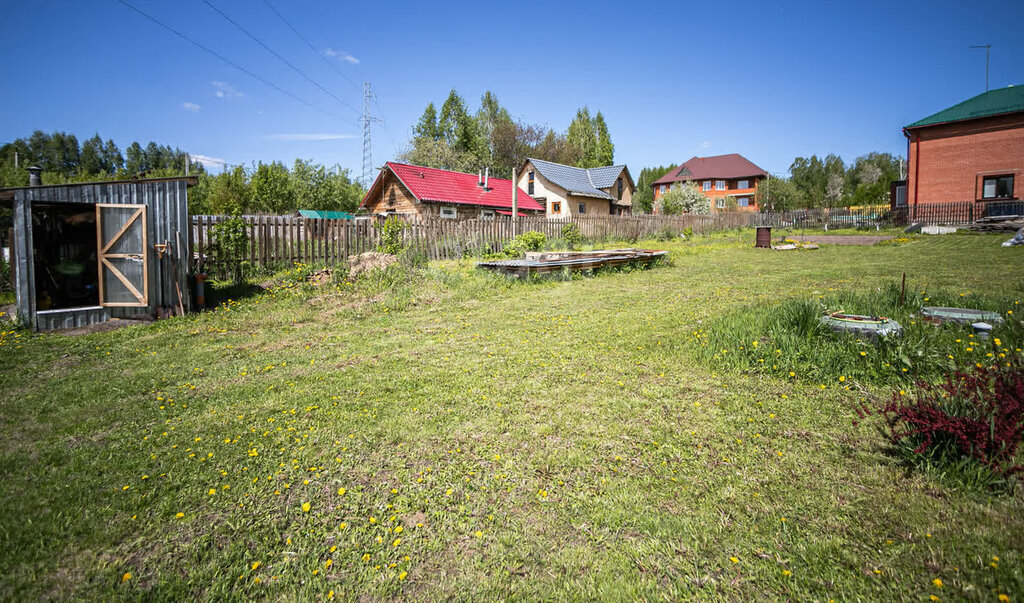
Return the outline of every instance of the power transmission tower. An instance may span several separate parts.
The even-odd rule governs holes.
[[[360,120],[363,125],[363,151],[362,174],[361,178],[364,188],[369,188],[372,182],[371,175],[373,170],[372,153],[371,130],[370,126],[371,122],[380,122],[381,120],[370,115],[370,104],[372,96],[369,82],[364,82],[364,104],[363,115]]]

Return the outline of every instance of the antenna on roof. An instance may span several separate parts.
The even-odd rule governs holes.
[[[989,60],[991,44],[992,43],[988,43],[984,45],[973,45],[968,48],[975,49],[979,49],[984,48],[986,51],[986,92],[989,91]]]

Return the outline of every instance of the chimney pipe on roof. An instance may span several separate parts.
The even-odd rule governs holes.
[[[42,184],[41,176],[42,168],[36,166],[32,166],[27,168],[30,174],[29,181],[29,186],[41,186]]]
[[[489,171],[489,167],[485,167],[484,173],[484,177],[483,186],[486,191],[488,188]]]
[[[483,170],[478,170],[478,186],[483,186]]]

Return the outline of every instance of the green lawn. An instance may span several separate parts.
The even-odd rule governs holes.
[[[901,466],[872,424],[853,427],[853,402],[890,393],[879,386],[798,383],[768,375],[745,375],[701,362],[692,332],[739,307],[883,285],[906,273],[912,287],[961,293],[994,292],[1024,297],[1021,250],[1000,248],[1004,236],[927,237],[899,245],[778,252],[753,249],[753,231],[681,242],[641,244],[672,250],[672,266],[568,281],[514,283],[476,271],[470,262],[433,263],[428,269],[307,290],[299,287],[230,303],[215,312],[81,337],[3,332],[0,336],[0,599],[304,599],[521,599],[930,600],[996,600],[1024,597],[1024,506],[1021,495],[967,492]]]

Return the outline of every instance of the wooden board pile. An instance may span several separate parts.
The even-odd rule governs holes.
[[[619,249],[584,252],[546,252],[528,253],[526,259],[520,259],[479,262],[476,266],[505,274],[520,277],[566,270],[576,271],[596,269],[609,266],[618,266],[626,264],[647,265],[659,261],[667,255],[667,251],[635,249]]]
[[[976,221],[969,227],[972,232],[1006,234],[1011,234],[1015,233],[1024,227],[1024,216],[1014,215],[1004,216],[982,218]]]

